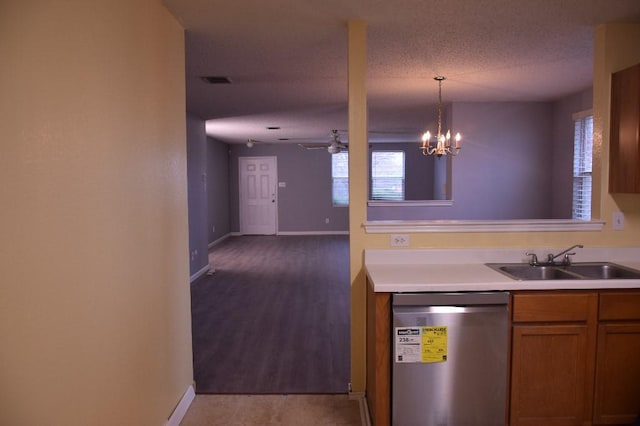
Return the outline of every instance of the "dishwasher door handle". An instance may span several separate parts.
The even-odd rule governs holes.
[[[394,293],[392,296],[392,306],[454,306],[477,305],[504,305],[509,303],[509,292],[505,291],[497,291],[495,292],[479,292],[435,293]]]

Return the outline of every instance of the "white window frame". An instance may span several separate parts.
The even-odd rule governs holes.
[[[376,201],[401,201],[405,199],[406,167],[406,153],[402,150],[371,150],[370,193],[370,199]],[[375,157],[379,154],[385,155],[392,154],[400,154],[402,158],[401,169],[396,171],[396,175],[390,176],[377,176],[376,169],[377,162]],[[396,181],[400,186],[400,192],[393,193],[382,191],[378,188],[377,181]],[[384,189],[387,185],[383,185]]]
[[[592,188],[593,180],[592,173],[593,151],[593,110],[588,110],[577,113],[573,115],[574,127],[574,146],[573,167],[572,218],[576,220],[583,220],[587,221],[591,220],[592,195]]]
[[[344,151],[336,154],[331,154],[331,166],[332,188],[332,204],[336,207],[349,207],[349,187],[348,164],[348,151]],[[341,167],[337,167],[339,161]]]

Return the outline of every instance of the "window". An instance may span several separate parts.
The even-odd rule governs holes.
[[[593,136],[593,116],[590,111],[587,113],[579,113],[574,116],[574,154],[573,177],[573,194],[572,215],[573,219],[586,220],[591,220],[591,200],[592,178],[592,158]]]
[[[405,194],[405,155],[404,151],[372,151],[371,176],[371,200],[404,200]]]
[[[348,162],[348,152],[341,152],[331,155],[332,163],[332,197],[334,206],[348,206],[349,202],[349,195]]]

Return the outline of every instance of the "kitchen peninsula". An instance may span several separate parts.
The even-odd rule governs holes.
[[[525,252],[536,252],[542,260],[549,253],[558,253],[562,248],[551,248],[477,249],[414,249],[396,250],[378,249],[365,251],[365,264],[367,275],[367,400],[373,425],[386,425],[391,423],[391,379],[393,346],[391,324],[391,302],[394,293],[475,292],[510,291],[509,334],[510,338],[506,410],[504,422],[495,424],[526,425],[568,424],[585,425],[630,424],[640,411],[640,294],[640,279],[585,279],[515,280],[488,267],[485,263],[504,262],[527,264],[530,259]],[[578,248],[572,262],[611,262],[640,271],[640,248]]]

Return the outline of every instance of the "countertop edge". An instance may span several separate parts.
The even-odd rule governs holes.
[[[629,289],[640,288],[640,279],[610,279],[594,280],[590,279],[550,280],[514,280],[490,268],[483,263],[474,262],[457,264],[453,263],[439,264],[379,263],[369,264],[365,263],[365,270],[369,285],[374,292],[381,293],[424,292],[461,292],[484,291],[569,290],[611,289]],[[640,260],[629,261],[608,258],[603,260],[634,269],[640,270]]]

